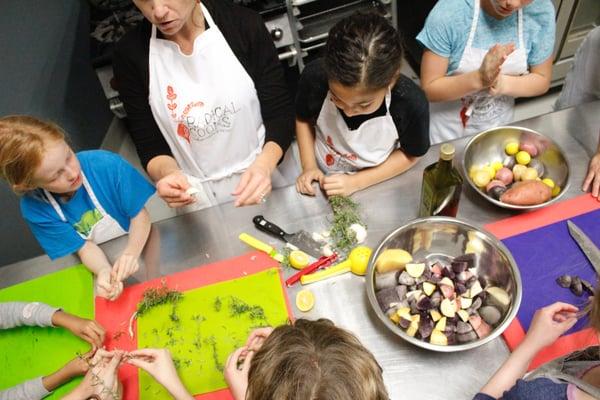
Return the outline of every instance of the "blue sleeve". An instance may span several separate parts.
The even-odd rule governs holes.
[[[125,160],[117,155],[118,161],[118,181],[116,190],[118,199],[117,203],[122,213],[130,218],[134,218],[144,207],[149,198],[155,193],[155,188],[141,173]]]
[[[46,204],[39,200],[26,196],[21,201],[21,211],[24,218],[40,245],[52,260],[74,253],[82,247],[85,242],[70,224],[62,221],[51,206]],[[52,216],[53,212],[57,216]]]
[[[486,394],[482,393],[477,393],[473,398],[473,400],[496,400],[496,399]]]
[[[555,22],[555,12],[553,4],[550,0],[536,0],[527,7],[524,24],[528,33],[530,45],[528,53],[528,64],[533,66],[541,64],[552,55],[554,48],[556,23]]]
[[[448,58],[451,56],[455,42],[454,33],[452,29],[451,20],[448,15],[452,12],[451,7],[453,2],[443,1],[439,1],[430,12],[426,20],[423,28],[416,38],[421,44],[429,50],[440,56]]]
[[[524,399],[533,400],[566,399],[567,384],[563,383],[557,383],[547,378],[537,378],[530,381],[519,379],[513,387],[503,393],[501,399],[506,400],[519,400]],[[478,393],[472,400],[489,400],[494,398],[486,394]]]

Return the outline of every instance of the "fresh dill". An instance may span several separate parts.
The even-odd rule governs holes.
[[[359,211],[359,204],[348,197],[336,196],[331,196],[329,200],[333,213],[332,227],[330,233],[333,240],[335,249],[340,252],[345,253],[349,252],[357,243],[355,232],[349,228],[353,224],[365,225],[361,219]]]
[[[165,282],[163,280],[161,288],[150,288],[145,290],[143,294],[142,300],[137,307],[137,317],[141,316],[153,308],[160,305],[170,303],[174,305],[182,299],[183,294],[177,290],[173,290],[167,287]]]
[[[214,303],[214,309],[216,312],[220,312],[222,307],[222,302],[220,297],[216,297]]]

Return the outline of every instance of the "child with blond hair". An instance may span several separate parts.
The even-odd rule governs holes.
[[[96,276],[97,295],[115,300],[122,291],[123,281],[139,269],[138,260],[149,234],[151,225],[148,213],[144,207],[146,202],[155,191],[154,187],[137,171],[118,155],[106,151],[96,150],[75,153],[66,141],[64,132],[57,125],[28,116],[7,116],[0,119],[0,175],[16,193],[21,195],[21,213],[41,246],[52,260],[77,252],[83,262]],[[98,245],[128,232],[129,236],[127,245],[112,265]]]

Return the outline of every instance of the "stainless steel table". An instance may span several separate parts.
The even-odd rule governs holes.
[[[316,297],[316,307],[305,315],[296,310],[296,317],[329,318],[337,324],[354,332],[375,355],[383,369],[385,381],[392,399],[469,399],[479,389],[508,355],[507,347],[501,338],[468,352],[441,354],[420,349],[406,343],[386,330],[369,308],[362,278],[348,274],[311,285]],[[230,203],[155,223],[143,256],[145,266],[128,283],[139,282],[241,254],[249,250],[237,238],[241,232],[247,232],[277,246],[282,244],[255,230],[251,217],[261,214],[291,232],[301,229],[318,232],[328,229],[331,212],[326,199],[320,194],[315,198],[297,195],[294,186],[274,191],[263,206],[236,208]],[[353,195],[354,199],[362,205],[362,212],[368,228],[367,244],[374,247],[393,229],[416,217],[423,168],[438,159],[438,146],[433,146],[414,168],[400,176]],[[567,154],[571,164],[571,184],[564,196],[565,199],[581,194],[580,188],[587,170],[588,152],[594,150],[600,125],[600,101],[526,120],[515,124],[536,130],[553,138]],[[0,287],[5,287],[77,263],[77,259],[72,256],[53,262],[44,256],[0,268]],[[486,201],[465,185],[457,216],[479,226],[516,214],[508,210],[497,208]],[[102,246],[109,256],[117,255],[127,240],[120,238]],[[454,141],[457,149],[456,164],[460,160],[467,137]],[[298,287],[289,291],[292,300]]]

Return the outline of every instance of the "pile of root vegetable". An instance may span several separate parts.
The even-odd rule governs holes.
[[[467,254],[454,258],[449,264],[438,260],[434,262],[413,262],[411,254],[401,249],[387,249],[378,258],[376,262],[375,288],[377,301],[381,309],[391,321],[402,329],[410,336],[438,345],[465,344],[488,336],[503,320],[510,307],[511,301],[509,294],[503,289],[493,285],[477,275],[474,254]]]

